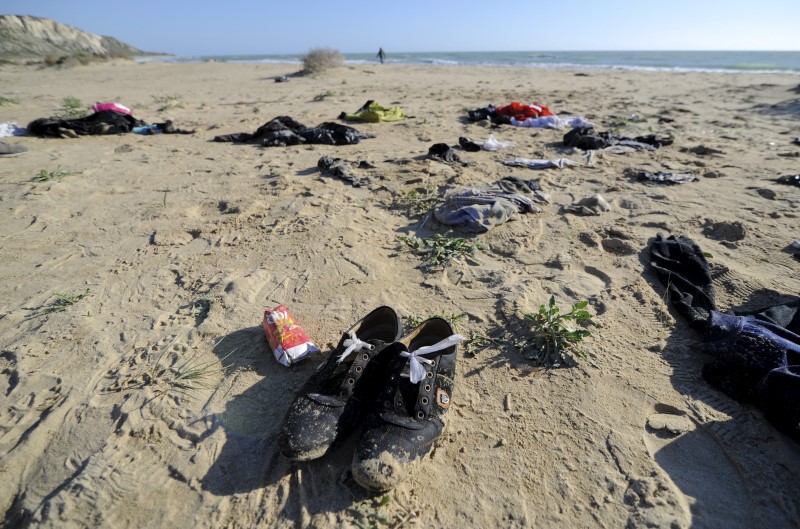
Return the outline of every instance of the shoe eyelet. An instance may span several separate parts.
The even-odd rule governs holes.
[[[431,386],[429,384],[425,384],[424,388],[426,392],[427,392],[431,390]]]
[[[432,368],[436,366],[436,361],[434,360],[432,360],[430,364],[430,365]]]
[[[362,367],[361,366],[357,366],[356,365],[355,370],[356,373],[360,373],[362,371]]]
[[[422,397],[421,402],[423,405],[427,405],[429,401],[430,400],[426,397]]]
[[[366,361],[367,360],[369,360],[369,355],[365,353],[363,354],[362,355],[362,359]]]
[[[347,382],[349,385],[353,385],[355,383],[355,379],[353,378],[348,378]]]
[[[344,391],[340,391],[340,395],[341,397],[345,397],[347,396],[347,392],[343,390]]]
[[[424,412],[420,411],[417,412],[417,417],[418,419],[422,419],[426,417],[425,416]]]
[[[431,378],[433,377],[433,373],[429,371],[426,376],[428,377],[426,378]]]

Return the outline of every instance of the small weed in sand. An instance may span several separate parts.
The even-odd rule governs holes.
[[[554,296],[550,296],[549,304],[540,306],[538,313],[532,313],[524,314],[525,321],[531,324],[532,337],[525,345],[526,352],[525,357],[544,367],[558,367],[564,365],[574,365],[572,353],[584,358],[587,354],[576,346],[591,334],[589,330],[570,327],[567,322],[573,322],[577,324],[592,324],[592,315],[587,311],[588,301],[584,300],[574,304],[569,312],[563,312],[556,306]]]
[[[390,503],[391,497],[387,494],[381,495],[383,496],[372,498],[356,508],[355,513],[358,519],[353,522],[360,529],[377,529],[382,526],[388,526],[392,521],[390,516],[382,512],[382,509]]]
[[[146,360],[134,370],[123,375],[118,368],[108,373],[115,378],[114,382],[103,391],[108,392],[116,392],[133,390],[148,387],[154,388],[157,395],[163,395],[171,391],[190,396],[192,392],[202,389],[208,389],[212,386],[205,381],[211,376],[224,371],[230,367],[215,360],[205,361],[199,359],[197,351],[191,351],[187,358],[183,359],[183,355],[190,352],[190,348],[186,345],[178,342],[179,336],[175,336],[170,342],[163,346],[157,356],[152,360],[147,352],[137,356]],[[222,363],[236,350],[221,358]]]
[[[18,102],[16,99],[4,97],[5,96],[0,96],[0,106],[2,106],[10,104],[17,104]]]
[[[400,235],[399,240],[407,246],[410,251],[419,257],[422,262],[422,268],[427,270],[447,266],[456,258],[463,256],[475,256],[479,250],[484,250],[485,246],[479,242],[471,242],[462,238],[456,238],[437,234],[430,238],[419,238],[415,236],[406,237]]]
[[[49,182],[55,180],[60,181],[66,176],[78,174],[78,171],[62,169],[59,165],[55,170],[49,171],[45,169],[41,169],[37,175],[33,179],[34,182],[39,183],[44,183]]]
[[[505,346],[509,341],[508,336],[493,337],[486,334],[478,333],[474,329],[470,329],[466,338],[461,344],[461,347],[465,356],[470,357],[476,356],[478,352],[491,348],[499,348]]]
[[[668,308],[670,301],[671,277],[665,288],[664,293],[662,297],[662,305],[663,306],[659,307],[658,319],[661,325],[662,330],[669,328],[671,319]]]
[[[183,104],[180,99],[180,96],[176,95],[162,95],[160,96],[153,96],[153,100],[156,105],[158,105],[157,112],[163,112],[175,108],[183,108]]]
[[[62,101],[62,105],[56,117],[67,119],[83,117],[88,115],[88,108],[80,100],[72,96],[67,96]]]
[[[44,313],[63,312],[69,307],[77,303],[90,295],[90,290],[88,287],[84,293],[64,293],[58,292],[54,293],[55,300],[48,306],[44,308]]]
[[[328,90],[323,93],[314,96],[313,101],[316,102],[320,102],[325,100],[325,98],[334,96],[335,95],[332,91]]]
[[[418,216],[426,214],[443,201],[434,188],[428,187],[423,189],[415,189],[410,191],[404,196],[399,197],[395,202],[396,206],[407,209],[410,214],[414,216]]]

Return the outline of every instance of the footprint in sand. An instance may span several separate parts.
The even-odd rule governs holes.
[[[757,520],[752,519],[752,506],[745,482],[738,468],[731,461],[721,447],[702,425],[697,425],[681,411],[668,405],[660,404],[648,418],[645,430],[645,443],[651,456],[668,476],[677,490],[682,494],[691,516],[691,529],[728,529],[757,527]]]

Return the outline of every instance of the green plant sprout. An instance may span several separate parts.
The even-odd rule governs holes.
[[[78,171],[70,170],[64,170],[59,166],[53,171],[49,171],[45,169],[41,169],[38,174],[34,176],[33,181],[37,183],[45,183],[54,180],[60,181],[66,176],[73,175],[78,173]]]
[[[55,300],[50,305],[44,309],[44,313],[63,312],[69,307],[75,304],[86,297],[90,296],[90,290],[88,287],[85,292],[77,294],[73,293],[64,293],[58,292],[54,293]]]
[[[421,190],[416,189],[409,191],[406,195],[399,198],[396,201],[397,206],[406,208],[411,215],[417,216],[425,214],[443,201],[437,193],[435,189],[429,187]]]
[[[77,118],[86,116],[88,113],[87,107],[78,99],[72,96],[67,96],[62,101],[62,105],[58,117],[65,118]]]
[[[419,238],[415,236],[406,237],[400,235],[399,240],[407,246],[411,252],[418,256],[422,262],[422,268],[426,270],[449,265],[453,259],[465,255],[475,256],[479,250],[484,250],[485,246],[479,242],[471,242],[462,238],[455,238],[437,234],[430,238]]]
[[[546,367],[559,367],[563,365],[575,365],[572,353],[584,358],[587,354],[576,346],[591,334],[589,330],[570,327],[567,322],[573,322],[577,324],[592,324],[592,316],[586,309],[588,301],[584,300],[574,304],[569,312],[563,312],[556,306],[554,296],[551,296],[548,305],[540,305],[538,313],[530,313],[524,314],[524,320],[531,324],[532,337],[525,345],[526,352],[525,357],[537,364]]]

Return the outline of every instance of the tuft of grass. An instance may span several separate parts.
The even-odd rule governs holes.
[[[196,351],[192,351],[188,358],[183,359],[182,355],[190,350],[188,346],[178,342],[179,336],[175,336],[169,343],[165,345],[153,360],[146,351],[136,355],[145,359],[145,363],[130,373],[122,374],[117,370],[110,373],[115,379],[111,385],[104,389],[104,392],[120,392],[152,387],[158,397],[171,392],[193,397],[192,393],[202,389],[211,389],[212,385],[207,382],[207,378],[227,370],[230,366],[215,360],[204,361],[198,358]],[[234,349],[220,361],[224,362],[236,350]]]
[[[419,238],[415,236],[408,237],[402,236],[398,237],[400,241],[406,245],[410,251],[419,257],[422,262],[422,269],[427,270],[447,266],[456,258],[467,255],[474,256],[480,250],[484,250],[486,246],[478,242],[471,242],[462,238],[456,238],[437,234],[430,238]]]
[[[397,207],[405,208],[412,216],[420,216],[425,214],[442,202],[442,199],[433,187],[429,187],[422,189],[415,189],[410,191],[404,196],[399,197],[395,202]]]
[[[499,337],[494,337],[487,334],[478,333],[474,329],[470,329],[466,338],[460,345],[464,353],[468,357],[472,357],[476,356],[478,352],[491,348],[499,348],[505,346],[509,341],[509,337],[505,334]]]
[[[67,119],[84,117],[89,114],[87,106],[83,104],[80,100],[72,96],[67,96],[62,100],[62,104],[56,117]]]
[[[356,509],[355,513],[358,519],[353,522],[360,529],[378,529],[382,526],[388,526],[394,518],[382,512],[383,508],[390,504],[391,498],[388,494],[384,495],[370,499]]]
[[[157,112],[163,112],[175,108],[183,108],[183,104],[179,95],[161,95],[159,96],[153,96],[153,100],[156,105],[158,105]]]
[[[448,315],[443,312],[445,311],[441,311],[434,315],[442,318],[448,321],[453,327],[457,327],[458,323],[468,318],[467,315],[463,313],[452,313]],[[423,322],[430,317],[427,317],[416,314],[412,314],[406,318],[405,327],[411,329],[418,327]]]
[[[580,342],[591,335],[590,331],[571,327],[567,322],[573,322],[577,324],[592,324],[592,316],[586,309],[589,301],[583,300],[573,305],[569,312],[562,312],[555,303],[555,297],[551,296],[548,305],[540,305],[538,313],[530,313],[524,314],[524,320],[531,325],[532,337],[523,348],[527,350],[525,357],[546,368],[575,365],[575,361],[571,354],[586,358],[586,353],[577,347]]]
[[[324,101],[325,98],[335,96],[334,92],[328,90],[323,93],[317,95],[313,97],[313,102],[319,102]]]
[[[88,287],[84,293],[66,293],[58,292],[54,293],[55,300],[48,306],[44,308],[43,312],[47,314],[57,312],[63,312],[69,307],[77,303],[90,295],[90,290]]]
[[[342,55],[338,50],[330,48],[315,48],[308,51],[302,58],[303,70],[305,73],[312,74],[320,73],[329,69],[342,66],[344,63],[344,59]]]
[[[34,176],[33,181],[37,183],[45,183],[53,180],[60,181],[66,176],[78,174],[78,171],[72,170],[66,170],[58,166],[55,170],[49,171],[45,169],[41,169],[38,174]]]
[[[0,96],[0,106],[11,104],[17,104],[18,100],[11,98]]]

